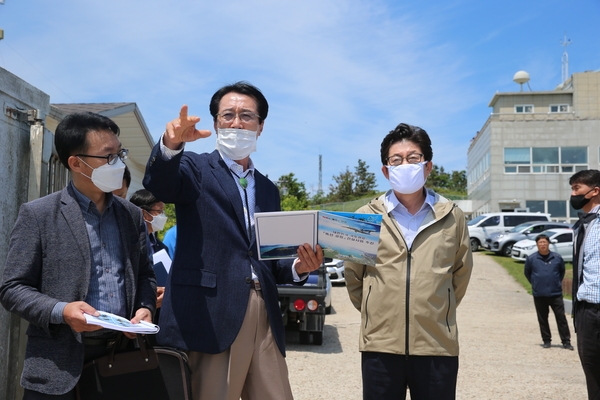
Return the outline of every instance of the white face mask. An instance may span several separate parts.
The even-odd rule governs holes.
[[[91,177],[81,174],[91,179],[95,186],[104,192],[108,193],[121,188],[123,184],[123,177],[125,169],[125,164],[120,158],[112,165],[106,164],[94,169],[88,164],[80,158],[79,158],[82,162],[93,170]]]
[[[155,232],[161,231],[164,227],[168,219],[168,217],[163,213],[160,214],[155,216],[151,216],[154,218],[150,221],[145,220],[145,221],[150,223],[152,228],[152,231]]]
[[[247,158],[252,152],[256,151],[257,131],[246,130],[244,129],[224,128],[226,129],[217,129],[217,138],[216,147],[219,152],[225,156],[235,161],[241,160]]]
[[[426,181],[424,167],[427,162],[423,162],[416,164],[404,164],[396,166],[387,166],[388,169],[389,179],[392,189],[397,192],[403,194],[412,194],[422,189]]]

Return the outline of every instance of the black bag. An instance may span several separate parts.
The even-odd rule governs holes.
[[[188,363],[188,358],[186,353],[176,349],[164,347],[155,347],[154,349],[158,357],[159,367],[164,381],[166,385],[170,400],[192,400],[191,389],[191,372]]]
[[[81,377],[77,386],[77,398],[81,400],[128,400],[135,399],[154,400],[177,399],[177,397],[170,397],[160,368],[158,357],[154,349],[148,344],[143,336],[138,336],[139,347],[130,351],[115,353],[115,349],[120,346],[115,345],[109,354],[94,360],[84,365]]]

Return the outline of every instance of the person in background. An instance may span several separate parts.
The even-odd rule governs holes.
[[[128,190],[130,186],[131,182],[131,173],[127,165],[125,165],[125,166],[121,188],[118,189],[113,191],[113,194],[123,199],[126,199]]]
[[[166,231],[164,236],[163,239],[163,243],[166,247],[169,255],[174,260],[176,246],[177,234],[177,225],[174,225]]]
[[[433,399],[440,400],[455,399],[459,349],[456,310],[466,292],[473,264],[465,215],[455,203],[425,188],[425,182],[433,167],[431,142],[427,133],[419,127],[401,123],[384,138],[381,144],[382,173],[390,183],[392,189],[356,211],[360,213],[382,214],[383,218],[380,233],[376,266],[369,266],[345,261],[345,276],[348,293],[353,304],[361,313],[361,329],[359,343],[362,361],[363,399],[370,400],[404,399],[408,387],[412,400]]]
[[[592,169],[577,172],[568,180],[571,187],[570,205],[576,210],[583,210],[574,226],[573,286],[572,291],[574,324],[577,337],[577,345],[579,357],[585,374],[588,394],[588,399],[600,399],[600,252],[600,223],[599,219],[600,211],[600,171]]]
[[[564,261],[560,255],[549,250],[550,240],[547,235],[541,234],[535,238],[538,251],[527,257],[524,268],[524,274],[532,286],[533,297],[544,348],[551,348],[551,333],[548,321],[549,313],[549,308],[552,308],[557,324],[562,344],[564,349],[574,350],[570,340],[570,332],[567,320],[565,316],[564,305],[562,293],[562,283],[565,273],[565,266]]]
[[[145,189],[140,189],[132,194],[129,201],[139,207],[142,211],[147,229],[150,256],[162,250],[167,251],[167,247],[160,240],[157,235],[164,227],[167,221],[167,217],[164,213],[165,204],[157,199],[151,192]],[[157,286],[157,309],[161,308],[165,290],[164,286]]]
[[[166,290],[160,320],[161,329],[157,337],[158,343],[187,350],[191,370],[194,398],[204,400],[235,400],[244,399],[281,400],[292,399],[285,357],[284,327],[278,300],[277,283],[304,283],[310,271],[318,269],[323,260],[322,250],[306,244],[299,247],[297,260],[259,260],[254,231],[254,212],[280,211],[280,199],[277,187],[256,169],[250,157],[263,130],[269,104],[259,89],[246,82],[238,82],[221,88],[213,95],[209,107],[217,137],[217,149],[211,153],[199,154],[183,150],[184,144],[209,136],[211,131],[195,129],[200,118],[187,115],[187,105],[181,108],[179,117],[168,123],[164,133],[150,155],[143,184],[161,201],[175,204],[177,219],[177,248]]]
[[[127,152],[121,145],[118,126],[107,117],[88,112],[67,115],[56,127],[54,143],[61,163],[71,172],[72,179],[65,189],[22,205],[12,232],[4,273],[0,286],[0,301],[5,308],[29,322],[27,346],[21,379],[25,399],[76,399],[75,387],[79,380],[85,363],[110,353],[118,333],[87,323],[84,314],[99,315],[96,310],[113,313],[137,323],[143,320],[151,323],[156,304],[156,282],[146,245],[147,235],[141,211],[131,203],[113,195],[112,191],[121,188]],[[136,334],[124,333],[127,337],[134,338]]]

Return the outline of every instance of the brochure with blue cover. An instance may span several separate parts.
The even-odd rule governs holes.
[[[259,259],[264,260],[270,259],[293,258],[297,257],[297,248],[304,243],[309,243],[314,248],[317,243],[323,248],[325,257],[336,258],[362,264],[374,266],[376,262],[382,216],[378,214],[363,214],[343,212],[307,210],[300,211],[255,213],[255,224],[256,238],[259,251]]]

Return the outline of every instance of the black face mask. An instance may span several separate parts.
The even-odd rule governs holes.
[[[581,209],[587,204],[591,201],[591,198],[585,198],[585,196],[589,193],[595,189],[591,189],[591,190],[584,194],[580,195],[572,195],[570,198],[570,203],[572,207],[576,210],[580,210]]]

